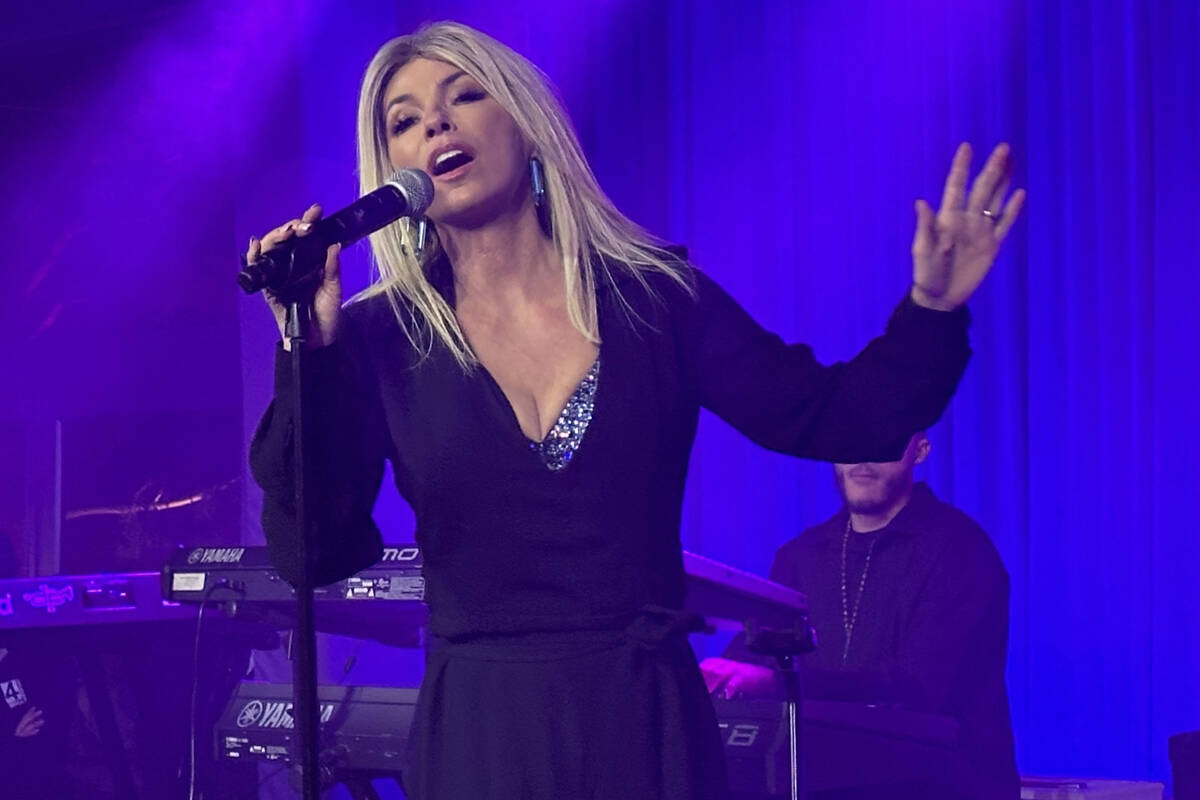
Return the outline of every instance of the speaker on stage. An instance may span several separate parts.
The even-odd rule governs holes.
[[[1168,741],[1169,756],[1172,766],[1174,793],[1175,800],[1200,800],[1200,730],[1172,735]]]

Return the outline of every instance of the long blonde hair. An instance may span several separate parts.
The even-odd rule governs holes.
[[[384,43],[366,69],[360,92],[357,129],[357,151],[361,194],[383,186],[393,171],[388,155],[386,123],[382,109],[386,87],[398,69],[416,57],[447,62],[470,76],[509,113],[544,167],[546,190],[553,226],[553,238],[564,270],[568,316],[572,325],[594,343],[600,343],[596,294],[598,272],[614,268],[627,270],[650,292],[647,274],[661,273],[690,289],[686,268],[663,248],[663,243],[621,214],[604,194],[585,159],[575,133],[547,77],[527,59],[491,37],[460,23],[438,22]],[[416,224],[405,218],[370,236],[377,278],[358,298],[385,293],[400,324],[414,345],[427,354],[436,336],[466,370],[477,363],[452,308],[430,282],[426,268],[438,254],[440,246],[432,240],[418,253],[416,246]],[[629,303],[617,292],[619,301],[629,313]],[[418,313],[405,313],[404,300]]]

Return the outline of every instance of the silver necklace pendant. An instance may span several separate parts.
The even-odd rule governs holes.
[[[842,666],[846,666],[853,632],[857,618],[862,599],[873,550],[878,541],[878,536],[873,537],[867,547],[866,557],[852,610],[850,606],[847,582],[847,554],[848,544],[852,530],[852,523],[848,516],[843,538],[841,553],[841,582],[842,616],[845,639],[841,662]]]

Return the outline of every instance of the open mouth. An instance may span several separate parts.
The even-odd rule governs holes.
[[[444,175],[470,163],[473,161],[473,156],[462,149],[454,148],[439,154],[435,159],[432,168],[432,175],[437,176]]]

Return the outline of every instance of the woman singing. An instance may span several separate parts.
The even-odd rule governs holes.
[[[1006,197],[1009,150],[999,146],[967,193],[968,146],[956,153],[939,211],[918,202],[913,285],[881,335],[851,362],[823,367],[805,346],[786,344],[764,330],[706,275],[623,216],[601,192],[557,97],[537,68],[507,47],[461,24],[439,23],[385,43],[366,70],[358,108],[358,159],[363,193],[376,189],[398,168],[416,167],[431,175],[437,193],[424,221],[403,219],[371,237],[380,278],[343,308],[337,245],[330,248],[309,334],[311,517],[318,549],[318,584],[345,577],[378,559],[382,540],[371,516],[386,458],[392,462],[398,490],[415,511],[433,638],[413,729],[406,789],[415,800],[483,798],[724,798],[728,790],[712,706],[685,636],[697,621],[681,611],[684,589],[679,530],[686,470],[700,407],[708,408],[760,445],[795,456],[843,463],[895,460],[914,431],[931,426],[945,409],[969,356],[965,303],[989,269],[1023,202],[1022,191]],[[296,581],[288,359],[280,354],[276,393],[251,446],[254,475],[266,492],[262,522],[283,576]],[[247,259],[305,232],[321,213],[317,206],[250,244]]]

